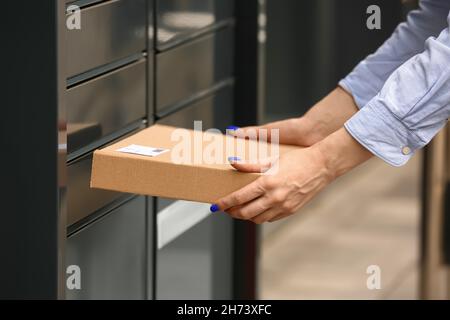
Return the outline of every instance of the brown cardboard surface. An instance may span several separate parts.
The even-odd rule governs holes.
[[[230,143],[236,145],[238,140],[245,145],[246,153],[252,148],[260,148],[263,143],[249,140],[238,139],[220,134],[206,134],[205,137],[222,140],[224,148],[220,163],[207,164],[202,162],[183,163],[179,164],[173,162],[171,152],[167,152],[154,157],[119,152],[118,149],[134,144],[143,146],[175,150],[179,141],[172,140],[172,132],[178,128],[160,125],[154,125],[103,149],[94,152],[90,187],[139,194],[210,203],[214,203],[219,198],[241,188],[258,178],[261,174],[255,173],[240,173],[230,166],[227,160],[229,156],[235,156],[236,152],[231,148],[226,152],[226,144]],[[190,136],[192,154],[195,147],[201,146],[205,151],[212,141],[204,141],[199,145],[195,139],[201,137],[203,133],[186,130],[186,134]],[[296,148],[291,146],[280,146],[280,154]]]

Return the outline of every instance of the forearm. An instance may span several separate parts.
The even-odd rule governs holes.
[[[358,110],[355,101],[351,95],[340,87],[338,87],[329,94],[310,109],[303,117],[299,118],[299,125],[303,126],[308,131],[308,139],[307,144],[312,145],[325,138],[342,127],[346,121],[352,117]]]

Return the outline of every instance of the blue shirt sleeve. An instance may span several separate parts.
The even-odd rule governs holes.
[[[420,3],[420,9],[410,12],[406,21],[398,26],[391,37],[373,54],[368,56],[365,60],[358,64],[352,72],[345,78],[339,82],[339,85],[351,94],[359,108],[365,106],[381,89],[386,80],[396,69],[410,58],[424,50],[424,44],[426,39],[432,36],[436,37],[446,26],[446,18],[450,8],[450,0],[422,0]]]
[[[437,38],[432,37],[425,41],[425,48],[423,52],[412,57],[391,74],[378,94],[374,97],[358,112],[346,122],[345,127],[352,136],[373,153],[387,162],[395,166],[404,165],[415,151],[428,143],[446,123],[450,113],[450,15],[447,9],[447,28],[443,30]]]

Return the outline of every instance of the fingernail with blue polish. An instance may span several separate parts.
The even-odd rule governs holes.
[[[241,158],[240,157],[232,156],[233,157],[228,157],[228,161],[232,163],[241,161]]]
[[[227,130],[232,131],[238,130],[240,128],[236,126],[231,125],[233,126],[229,126],[225,129]]]
[[[213,211],[213,213],[218,211],[219,209],[219,208],[217,204],[212,204],[214,205],[211,205],[210,210],[212,213]]]

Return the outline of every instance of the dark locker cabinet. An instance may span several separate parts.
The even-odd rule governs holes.
[[[30,10],[23,10],[23,3],[8,0],[4,4],[5,16],[3,20],[8,28],[2,43],[5,69],[4,120],[1,127],[6,138],[3,147],[15,157],[4,157],[4,182],[9,188],[4,204],[14,209],[2,211],[2,253],[0,297],[26,299],[116,299],[253,298],[255,285],[256,228],[249,224],[236,222],[224,214],[210,214],[208,204],[154,198],[90,188],[90,172],[93,152],[155,123],[192,128],[196,120],[202,120],[203,129],[250,125],[256,123],[259,106],[259,71],[258,16],[263,0],[47,0]],[[79,6],[82,29],[69,29],[67,21],[72,12],[66,9],[73,5]],[[80,289],[67,287],[71,266],[80,269]]]

